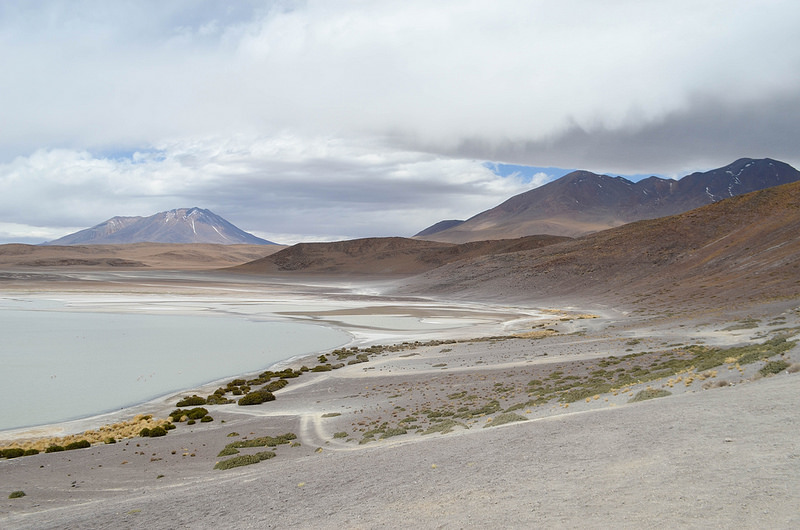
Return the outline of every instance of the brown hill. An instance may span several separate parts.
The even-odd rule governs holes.
[[[285,247],[274,245],[235,245],[136,243],[137,244],[61,246],[38,246],[19,244],[0,245],[0,268],[13,269],[37,267],[79,267],[102,268],[145,267],[155,269],[177,269],[184,270],[217,269],[247,262],[278,251]]]
[[[296,273],[326,274],[391,275],[411,275],[421,273],[458,260],[491,254],[499,254],[537,248],[567,240],[568,238],[553,236],[530,236],[525,238],[477,242],[458,245],[396,237],[384,238],[370,238],[327,243],[301,243],[261,259],[232,268],[238,272],[265,274]]]
[[[476,298],[492,298],[513,301],[562,297],[624,300],[649,304],[663,303],[714,306],[737,300],[759,300],[800,295],[800,186],[797,182],[727,199],[686,213],[660,219],[641,221],[539,249],[473,259],[447,265],[417,278],[404,291],[408,293],[435,293]]]
[[[769,159],[754,160],[745,158],[738,160],[727,166],[706,172],[688,175],[678,180],[651,177],[635,183],[624,178],[599,175],[586,171],[576,171],[548,184],[513,197],[496,207],[481,213],[461,223],[437,224],[414,236],[423,239],[459,243],[468,241],[514,237],[536,234],[550,234],[576,236],[603,230],[639,220],[658,218],[683,212],[730,197],[800,180],[800,172],[785,163]]]

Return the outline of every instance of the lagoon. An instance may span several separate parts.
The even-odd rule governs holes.
[[[118,410],[188,388],[192,388],[224,377],[260,371],[282,360],[340,346],[351,341],[351,335],[339,329],[313,324],[256,318],[222,312],[191,314],[169,311],[160,314],[78,308],[63,301],[33,297],[0,298],[0,383],[7,397],[0,420],[0,431],[65,421]]]

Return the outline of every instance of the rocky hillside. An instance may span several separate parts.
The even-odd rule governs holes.
[[[482,257],[451,263],[417,278],[404,291],[408,293],[437,293],[452,296],[501,298],[510,301],[554,297],[603,300],[622,299],[641,304],[669,303],[716,306],[742,299],[763,299],[800,296],[800,186],[800,181],[726,199],[682,214],[651,220],[645,220],[538,249]]]
[[[800,172],[787,164],[769,159],[740,159],[730,165],[710,171],[688,175],[678,180],[651,177],[634,183],[624,178],[599,175],[586,171],[575,171],[555,181],[511,198],[496,207],[481,213],[464,222],[438,223],[417,234],[416,238],[456,243],[479,240],[515,237],[536,234],[548,234],[577,236],[618,226],[638,220],[656,218],[680,213],[730,197],[800,180]]]
[[[490,254],[500,254],[542,247],[570,239],[556,236],[531,236],[526,238],[477,242],[458,245],[396,237],[386,238],[370,238],[328,243],[300,243],[261,259],[233,268],[238,272],[265,274],[290,273],[382,275],[410,275],[428,271],[454,261]]]

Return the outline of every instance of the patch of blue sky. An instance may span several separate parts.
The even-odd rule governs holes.
[[[542,167],[500,163],[496,162],[485,162],[483,165],[499,176],[504,177],[512,177],[520,178],[523,182],[528,183],[532,182],[534,178],[542,174],[546,174],[552,180],[557,179],[575,170],[568,169],[553,167]]]
[[[530,183],[535,179],[540,182],[542,181],[541,175],[543,174],[548,176],[547,182],[557,179],[575,170],[555,167],[546,167],[530,166],[492,162],[485,162],[483,165],[499,176],[504,177],[515,177],[519,178],[526,183]],[[661,178],[672,178],[668,176],[660,174],[636,174],[602,173],[611,176],[618,176],[634,182],[653,176]]]
[[[140,164],[146,162],[159,162],[167,159],[164,151],[152,148],[144,148],[132,149],[118,148],[116,149],[110,149],[92,153],[97,158],[121,161],[126,161],[132,164]]]

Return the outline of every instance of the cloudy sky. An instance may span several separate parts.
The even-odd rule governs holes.
[[[564,173],[551,168],[577,168],[612,174],[654,174],[679,177],[695,170],[719,167],[741,157],[772,157],[800,168],[800,4],[794,0],[549,1],[525,0],[282,1],[142,0],[134,2],[63,0],[2,0],[0,12],[0,242],[41,242],[96,224],[116,215],[148,215],[175,207],[206,207],[246,230],[278,242],[412,234],[441,219],[466,218]]]

